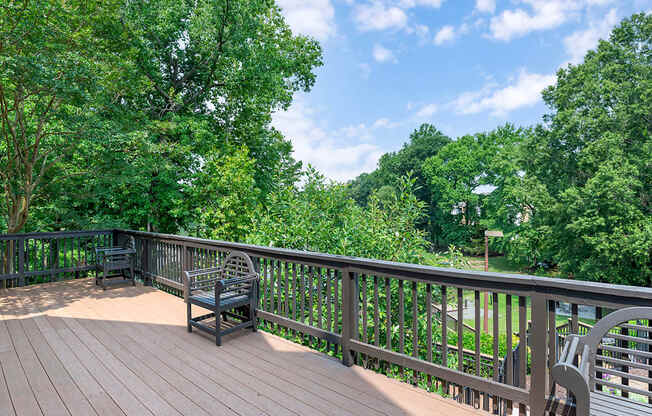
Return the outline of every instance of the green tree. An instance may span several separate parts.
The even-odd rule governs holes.
[[[190,154],[189,158],[166,158],[171,165],[155,165],[151,174],[152,204],[149,219],[154,229],[161,229],[160,221],[183,228],[186,211],[179,209],[186,194],[185,188],[179,184],[181,199],[176,202],[176,211],[157,199],[168,186],[167,177],[177,174],[175,182],[182,184],[192,176],[192,171],[201,168],[200,160],[214,152],[246,146],[256,164],[256,182],[266,196],[279,181],[296,174],[298,168],[290,156],[291,146],[281,135],[270,127],[271,112],[289,107],[296,90],[308,91],[315,82],[314,68],[322,64],[320,46],[314,39],[293,35],[274,2],[263,0],[182,1],[158,0],[148,2],[138,1],[126,3],[122,18],[125,34],[129,40],[131,65],[124,74],[118,90],[113,91],[113,101],[119,100],[120,105],[115,107],[112,116],[141,119],[140,130],[145,132],[156,153],[178,155]],[[145,223],[133,224],[144,228]]]
[[[652,277],[652,209],[650,204],[652,184],[652,54],[649,47],[652,37],[652,15],[641,13],[624,20],[612,32],[608,41],[600,41],[597,49],[588,52],[582,64],[569,66],[558,71],[556,84],[543,91],[544,100],[552,111],[544,119],[547,124],[538,127],[523,148],[525,175],[523,179],[524,191],[520,193],[522,203],[530,205],[531,220],[526,226],[529,232],[519,236],[518,240],[538,239],[534,242],[517,242],[522,247],[529,247],[559,265],[561,272],[582,279],[650,286]]]
[[[399,179],[409,174],[415,179],[414,192],[418,199],[426,204],[426,214],[419,220],[419,227],[427,231],[429,239],[436,245],[440,245],[439,239],[441,232],[441,217],[438,209],[432,208],[438,205],[422,169],[422,164],[427,158],[437,154],[440,149],[451,141],[450,139],[430,124],[424,123],[410,134],[409,140],[400,151],[384,154],[379,161],[378,168],[369,174],[362,174],[350,183],[352,197],[362,206],[366,205],[373,192],[387,186],[395,187]]]
[[[205,161],[240,157],[240,149],[246,147],[254,169],[253,175],[259,203],[264,203],[270,193],[295,181],[302,166],[291,157],[292,144],[270,125],[272,112],[289,106],[296,91],[309,91],[315,80],[314,68],[321,65],[321,48],[315,40],[292,34],[274,2],[265,0],[178,1],[157,0],[119,2],[112,17],[96,16],[96,20],[113,22],[108,28],[81,14],[70,13],[96,28],[96,36],[104,47],[96,48],[82,40],[76,47],[82,51],[98,49],[110,55],[115,61],[96,70],[88,81],[95,90],[88,94],[85,109],[93,109],[94,118],[86,118],[83,137],[78,137],[68,153],[57,152],[57,165],[42,178],[42,195],[36,195],[35,216],[28,225],[30,229],[77,228],[116,226],[165,232],[178,232],[206,221],[188,202],[201,193],[201,186],[212,186],[211,181],[198,179],[211,165]]]
[[[252,221],[257,209],[260,191],[256,186],[254,177],[255,173],[255,161],[249,157],[249,152],[245,147],[226,154],[212,154],[204,163],[203,169],[196,174],[193,185],[194,194],[190,200],[189,211],[196,211],[195,217],[197,221],[195,233],[200,237],[242,242],[249,231]]]
[[[443,237],[447,243],[468,247],[473,239],[480,236],[483,230],[496,227],[505,230],[515,227],[516,218],[520,208],[505,202],[505,191],[509,186],[518,181],[519,163],[515,155],[516,150],[524,135],[524,131],[508,124],[489,132],[463,136],[441,148],[437,154],[427,159],[423,164],[423,170],[429,182],[428,186],[438,203],[436,208],[443,220],[441,224]]]
[[[6,226],[9,233],[19,232],[26,225],[33,199],[40,193],[47,175],[51,181],[63,178],[68,172],[58,166],[62,159],[71,153],[79,141],[87,138],[87,129],[98,113],[90,105],[95,94],[99,93],[107,73],[111,72],[112,55],[105,52],[112,47],[112,37],[102,34],[113,33],[117,7],[114,1],[11,0],[0,5],[0,165],[0,177]]]

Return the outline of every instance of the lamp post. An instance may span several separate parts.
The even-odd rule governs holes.
[[[485,250],[485,254],[484,271],[488,273],[488,241],[489,237],[503,237],[503,232],[498,230],[491,231],[486,229],[484,234]],[[484,298],[484,320],[483,329],[485,333],[489,333],[488,325],[489,317],[489,307],[488,303],[489,296],[489,292],[486,292]]]

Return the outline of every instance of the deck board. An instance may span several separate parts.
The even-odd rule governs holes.
[[[433,415],[461,416],[487,414],[359,367],[346,368],[338,361],[305,347],[264,332],[243,331],[223,338],[223,347],[217,348],[211,338],[198,333],[188,334],[185,325],[185,306],[179,298],[148,287],[119,287],[103,291],[95,286],[92,280],[84,279],[0,291],[0,415],[89,415],[238,415]]]

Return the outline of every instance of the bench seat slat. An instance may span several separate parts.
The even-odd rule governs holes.
[[[649,416],[652,412],[652,406],[640,402],[636,402],[612,395],[599,392],[595,392],[591,394],[591,416],[607,416],[611,415],[626,416]]]

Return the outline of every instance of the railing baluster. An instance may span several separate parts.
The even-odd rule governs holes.
[[[557,362],[557,343],[556,320],[556,306],[554,300],[548,300],[548,352],[549,356],[548,363],[548,371],[552,370],[552,366]],[[548,383],[550,387],[548,394],[554,394],[555,390],[555,386],[552,377],[549,372]]]
[[[367,310],[368,306],[367,299],[367,276],[363,274],[362,276],[361,283],[362,305],[361,304],[362,318],[362,335],[361,340],[366,343],[368,342],[367,335],[368,325]],[[368,362],[368,357],[364,354],[360,354],[361,358],[363,361],[363,365],[366,369]]]
[[[447,286],[441,286],[441,327],[442,349],[442,367],[448,367],[448,328],[447,323],[448,319],[447,304]],[[443,390],[445,394],[449,394],[449,385],[447,381],[443,380]]]
[[[313,266],[309,266],[309,272],[308,270],[309,278],[308,280],[309,284],[309,290],[308,288],[309,300],[308,310],[309,316],[309,326],[313,326],[314,316],[314,268]]]
[[[433,360],[433,348],[432,319],[432,286],[429,282],[426,286],[426,305],[425,303],[426,311],[426,335],[427,339],[426,343],[427,351],[427,361],[432,364]],[[428,388],[432,390],[432,377],[429,373],[427,377],[427,382]]]
[[[526,384],[526,378],[528,363],[527,356],[528,352],[527,343],[527,306],[526,299],[523,295],[518,297],[519,305],[519,387],[525,388]],[[526,416],[526,407],[524,403],[519,403],[519,412],[522,416]]]
[[[288,304],[289,288],[289,276],[288,261],[280,264],[281,269],[280,272],[284,275],[283,282],[283,300],[282,304],[283,308],[283,312],[281,314],[279,310],[279,315],[289,318]],[[286,336],[288,333],[288,328],[284,327],[283,331]]]
[[[386,276],[385,280],[386,302],[386,349],[392,352],[392,322],[391,299],[391,289],[390,278]],[[387,373],[391,372],[391,363],[387,362]]]
[[[514,363],[513,358],[513,351],[512,338],[513,334],[512,323],[512,296],[508,294],[506,296],[506,342],[507,362],[505,366],[505,384],[514,385],[513,370]],[[512,413],[513,404],[511,400],[507,400],[506,404],[507,410],[507,415]]]
[[[398,309],[399,317],[399,353],[404,354],[405,331],[404,324],[404,316],[405,312],[404,303],[404,282],[401,278],[398,282],[399,310]],[[399,375],[401,380],[403,380],[404,371],[402,366],[399,366]]]
[[[579,334],[579,330],[578,311],[578,304],[574,303],[571,306],[572,311],[571,314],[571,333],[574,334]]]
[[[413,358],[419,358],[418,340],[419,336],[418,331],[418,301],[417,282],[413,280],[412,285],[412,335],[413,347],[412,345],[413,353]],[[417,385],[418,379],[418,372],[415,370],[413,370],[413,377],[412,381],[413,385]]]
[[[464,293],[462,288],[457,288],[457,339],[458,371],[463,372],[464,370],[463,341],[464,319],[464,301],[463,297]],[[464,399],[464,386],[459,385],[458,388],[458,401],[461,403]]]
[[[619,340],[620,348],[629,349],[629,341],[625,340]],[[621,384],[624,386],[629,386],[629,377],[621,377]],[[628,336],[629,332],[628,328],[624,327],[620,329],[620,334],[623,335]],[[620,369],[623,373],[629,373],[629,366],[623,364]],[[623,398],[629,398],[629,392],[622,389],[621,394]],[[619,357],[623,360],[627,360],[630,358],[626,355],[621,353]]]
[[[297,295],[298,291],[297,287],[298,279],[297,272],[298,264],[293,262],[292,267],[293,286],[293,291],[292,300],[293,298],[292,307],[292,317],[294,321],[297,321]],[[296,336],[296,331],[292,331],[293,335]]]
[[[332,302],[331,287],[332,280],[331,277],[331,270],[328,268],[325,269],[326,287],[326,295],[325,299],[326,305],[326,330],[331,332],[332,326],[332,307],[331,300]],[[330,347],[330,342],[327,342],[327,351],[330,351],[331,345]]]
[[[648,339],[652,340],[652,320],[648,320],[648,332],[647,330]],[[648,343],[647,346],[647,350],[648,354],[652,353],[652,343]],[[652,379],[652,369],[648,369],[648,379]],[[652,382],[648,382],[648,391],[652,392]],[[652,395],[648,397],[648,404],[652,404]],[[652,365],[652,358],[648,358],[647,363],[648,365]]]
[[[300,270],[300,290],[301,296],[300,313],[300,317],[299,321],[303,323],[305,322],[305,311],[306,297],[308,293],[306,289],[306,281],[305,266],[301,263]]]
[[[374,344],[377,348],[380,344],[380,327],[379,318],[380,314],[379,305],[379,281],[378,276],[374,275],[374,327]],[[379,367],[379,359],[375,359],[376,369],[380,368]]]
[[[475,339],[475,374],[480,377],[480,366],[481,362],[480,345],[481,330],[480,309],[480,292],[476,290],[474,293],[475,329],[474,327]],[[476,403],[475,402],[475,407],[480,408],[480,392],[476,390],[474,394]],[[484,295],[487,295],[486,291]]]
[[[499,294],[496,292],[492,292],[493,312],[492,310],[493,340],[493,380],[497,382],[499,379],[499,313],[500,308],[499,299]],[[492,412],[496,415],[499,411],[499,398],[494,393],[492,403]]]

